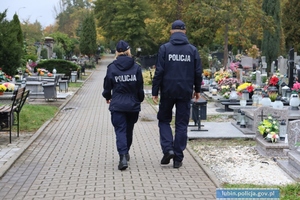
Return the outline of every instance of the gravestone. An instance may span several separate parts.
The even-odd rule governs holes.
[[[262,86],[261,73],[260,71],[256,71],[256,85],[261,87]]]
[[[263,106],[258,108],[253,111],[253,128],[257,130],[255,130],[256,136],[255,138],[256,142],[256,149],[261,155],[266,156],[272,156],[281,157],[285,156],[284,151],[286,149],[288,149],[288,144],[287,144],[283,141],[278,140],[276,143],[272,143],[265,140],[262,136],[257,129],[257,128],[262,120],[268,117],[269,113],[275,119],[279,121],[283,120],[287,121],[288,119],[288,110],[286,109],[277,109],[270,107],[265,107]]]
[[[278,68],[281,75],[283,75],[282,82],[288,83],[288,72],[287,59],[286,59],[281,56],[279,56],[278,59]]]
[[[297,181],[300,181],[300,152],[296,149],[300,147],[295,146],[296,142],[300,142],[300,120],[295,120],[290,122],[289,121],[288,132],[288,141],[289,151],[287,151],[288,160],[280,160],[278,161],[278,165],[288,174],[294,179]]]
[[[264,56],[261,57],[262,61],[261,60],[262,68],[262,74],[267,74],[266,70],[267,68],[266,57]]]
[[[244,56],[241,58],[241,63],[243,67],[252,68],[253,64],[253,58],[252,57]]]
[[[273,61],[271,65],[270,73],[273,74],[276,72],[275,67],[275,61]]]

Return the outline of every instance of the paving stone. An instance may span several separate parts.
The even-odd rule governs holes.
[[[114,129],[111,124],[108,106],[101,94],[106,66],[112,61],[113,55],[106,59],[102,59],[101,63],[81,88],[64,105],[61,111],[41,130],[36,133],[13,138],[13,145],[6,145],[6,149],[14,146],[15,150],[7,150],[13,152],[9,159],[22,150],[22,154],[6,172],[0,180],[0,199],[14,198],[19,199],[67,199],[198,199],[215,199],[216,184],[207,175],[190,153],[186,150],[183,166],[179,169],[173,169],[172,164],[165,166],[160,166],[160,160],[162,156],[159,139],[159,134],[156,117],[157,110],[145,101],[142,104],[142,110],[140,114],[140,118],[135,127],[133,144],[130,151],[131,159],[127,170],[121,172],[117,168],[119,159],[116,149]],[[22,149],[25,143],[35,136],[26,149]],[[3,152],[0,139],[0,165]]]

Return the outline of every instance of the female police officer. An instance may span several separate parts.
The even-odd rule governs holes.
[[[144,100],[143,80],[141,68],[138,64],[136,64],[131,56],[130,48],[127,42],[121,40],[117,43],[116,50],[116,59],[108,67],[105,79],[104,80],[104,90],[102,94],[109,105],[109,109],[111,113],[111,121],[114,127],[116,138],[117,149],[120,157],[118,168],[120,170],[124,170],[128,167],[129,155],[129,150],[132,143],[134,124],[137,122],[139,113],[141,109],[140,103]]]

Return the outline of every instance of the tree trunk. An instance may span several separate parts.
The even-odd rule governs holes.
[[[225,26],[224,41],[224,55],[223,64],[224,70],[227,70],[228,56],[228,28],[229,30],[228,25],[228,24],[227,22]]]

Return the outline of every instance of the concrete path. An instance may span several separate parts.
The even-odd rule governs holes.
[[[102,96],[102,87],[107,65],[112,61],[113,55],[101,60],[101,64],[83,86],[69,101],[54,119],[43,127],[33,136],[26,149],[15,162],[8,161],[14,163],[0,179],[0,199],[97,199],[173,199],[215,199],[216,186],[214,180],[202,166],[198,158],[187,149],[183,165],[180,169],[174,169],[171,164],[167,166],[161,166],[160,161],[162,154],[160,146],[156,116],[156,110],[147,101],[143,102],[139,120],[134,129],[134,139],[132,148],[130,152],[131,157],[129,168],[121,172],[117,168],[119,158],[116,149],[114,131],[110,121],[110,115],[107,104]]]

